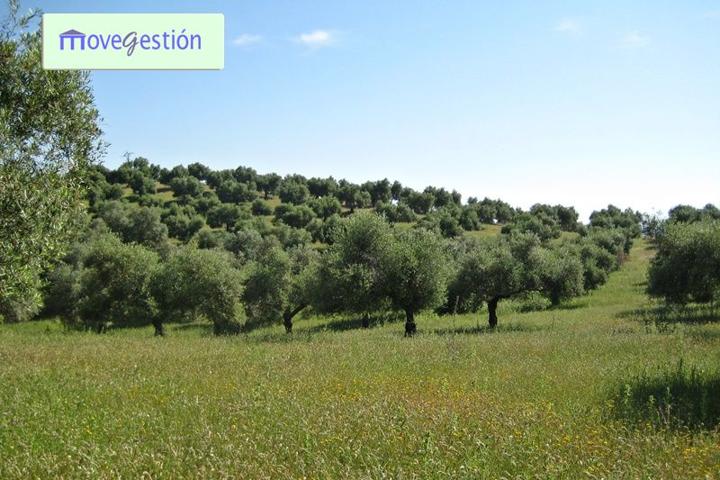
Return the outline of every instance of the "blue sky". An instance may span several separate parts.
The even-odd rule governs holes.
[[[610,202],[646,211],[682,204],[720,203],[720,1],[632,1],[364,1],[109,2],[95,1],[39,2],[44,12],[224,12],[226,43],[224,71],[94,71],[93,82],[110,150],[105,164],[115,168],[127,150],[166,167],[199,161],[217,169],[248,165],[260,170],[362,180],[388,177],[418,189],[430,184],[458,190],[466,196],[501,198],[524,209],[536,202],[575,205],[584,216]]]

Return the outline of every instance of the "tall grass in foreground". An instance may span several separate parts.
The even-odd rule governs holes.
[[[717,369],[701,370],[694,366],[688,368],[681,359],[675,368],[670,369],[666,368],[653,373],[645,372],[638,374],[619,386],[615,396],[615,415],[637,422],[648,421],[655,425],[672,428],[713,428],[720,424],[720,373]]]

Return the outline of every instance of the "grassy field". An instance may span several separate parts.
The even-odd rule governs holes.
[[[401,323],[385,322],[365,331],[339,319],[312,317],[298,320],[294,336],[285,336],[279,326],[235,338],[213,338],[204,325],[174,326],[166,339],[152,338],[150,329],[115,331],[102,335],[64,331],[55,321],[0,326],[0,478],[227,478],[720,478],[720,433],[712,415],[719,381],[720,325],[708,321],[690,324],[642,322],[630,312],[647,306],[642,286],[650,250],[638,242],[625,266],[604,287],[559,309],[518,314],[509,304],[502,308],[497,332],[484,331],[485,318],[474,315],[451,317],[419,316],[419,336],[404,340]],[[664,377],[679,384],[677,401],[688,409],[697,408],[706,423],[676,424],[684,413],[643,401],[637,392],[665,391]]]

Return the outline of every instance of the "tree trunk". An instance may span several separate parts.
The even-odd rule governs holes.
[[[293,325],[292,318],[289,311],[285,311],[283,314],[283,323],[287,334],[291,334],[292,332]]]
[[[369,315],[366,313],[364,313],[362,319],[362,328],[369,328]]]
[[[550,296],[551,306],[556,307],[560,304],[560,300],[561,301],[559,292],[552,291]]]
[[[497,306],[500,299],[499,297],[494,297],[488,301],[488,306],[489,318],[488,320],[490,328],[496,328],[498,320],[497,313]]]
[[[165,336],[165,332],[163,324],[161,320],[159,319],[153,319],[152,323],[155,329],[154,336],[158,336],[163,337]]]
[[[292,334],[293,324],[292,320],[296,314],[303,310],[306,306],[306,304],[299,304],[295,309],[291,310],[286,310],[283,314],[283,323],[287,334]]]
[[[413,335],[416,333],[417,329],[414,319],[414,310],[410,308],[405,310],[406,315],[405,332],[405,336],[408,337]]]

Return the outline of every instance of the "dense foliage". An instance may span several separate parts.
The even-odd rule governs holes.
[[[621,263],[640,230],[640,215],[612,206],[592,214],[589,226],[582,225],[573,207],[536,204],[527,213],[499,201],[470,199],[465,204],[458,193],[432,187],[419,192],[387,180],[355,184],[341,179],[261,174],[249,167],[215,171],[199,163],[165,170],[140,157],[127,160],[116,170],[92,166],[88,191],[88,211],[93,219],[86,236],[108,231],[127,244],[136,245],[157,256],[158,267],[151,277],[152,312],[145,321],[155,325],[157,334],[163,334],[163,323],[203,318],[213,323],[218,333],[248,330],[270,323],[282,322],[291,333],[294,319],[303,310],[357,316],[368,327],[371,318],[384,312],[402,312],[406,320],[406,335],[416,332],[415,314],[428,309],[442,314],[475,311],[487,306],[489,327],[497,325],[497,307],[501,299],[543,297],[550,307],[602,285]],[[75,277],[83,278],[71,257],[48,275],[47,309],[77,320],[79,308],[57,306],[57,291]],[[504,221],[501,235],[472,236],[467,234]],[[153,188],[133,188],[133,179],[140,177],[144,183],[153,183]],[[218,299],[218,312],[203,297]]]
[[[313,277],[319,256],[317,251],[305,246],[294,247],[285,252],[276,242],[264,242],[254,260],[248,267],[248,274],[243,298],[249,320],[254,327],[282,319],[283,325],[288,333],[292,332],[293,318],[310,304],[312,296]]]
[[[156,273],[152,287],[159,309],[159,315],[154,323],[157,335],[163,335],[163,323],[169,321],[191,321],[202,317],[213,323],[215,334],[237,333],[244,322],[240,300],[243,292],[243,281],[241,273],[234,265],[236,261],[230,253],[218,250],[204,250],[191,247],[184,247],[175,250]]]
[[[648,275],[648,292],[652,295],[663,298],[669,303],[684,304],[691,302],[707,303],[715,301],[720,293],[720,220],[706,220],[689,223],[672,222],[668,225],[664,234],[657,241],[657,254],[651,263]]]
[[[29,32],[28,27],[34,20],[34,14],[18,16],[18,3],[10,2],[8,19],[0,24],[0,153],[0,287],[0,316],[7,321],[23,320],[36,312],[40,302],[41,275],[66,249],[75,230],[80,207],[81,189],[87,166],[99,157],[103,147],[100,141],[99,118],[86,72],[67,70],[46,71],[41,66],[40,32]]]

